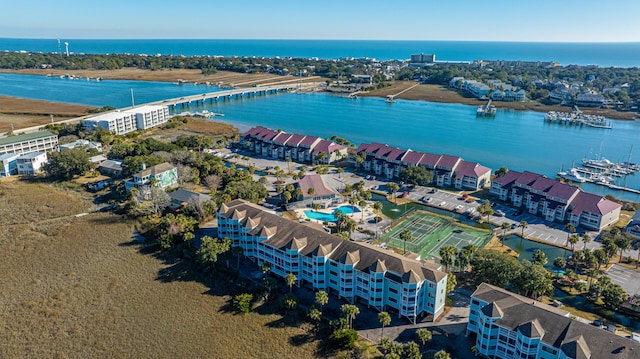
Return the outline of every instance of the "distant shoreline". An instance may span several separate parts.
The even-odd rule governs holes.
[[[288,77],[269,74],[246,74],[224,71],[220,71],[211,75],[204,75],[200,70],[186,69],[159,70],[155,71],[132,68],[124,68],[116,70],[74,70],[48,69],[32,69],[14,70],[0,69],[0,73],[46,76],[61,76],[69,74],[79,77],[98,78],[112,80],[154,81],[163,82],[208,83],[223,86],[242,86],[249,87],[256,85],[289,80]],[[423,84],[405,92],[394,98],[401,99],[478,106],[487,102],[474,98],[466,97],[454,90],[438,85]],[[506,102],[498,101],[492,103],[499,109],[505,109],[521,111],[533,111],[545,113],[549,111],[570,112],[571,108],[567,106],[553,105],[545,105],[537,101],[517,102]],[[384,98],[389,95],[395,95],[417,83],[412,81],[394,81],[392,86],[360,94],[361,97],[375,97]],[[586,114],[600,115],[610,119],[621,120],[634,120],[638,115],[637,113],[595,108],[580,108]]]

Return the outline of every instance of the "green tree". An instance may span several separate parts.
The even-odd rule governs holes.
[[[605,250],[601,248],[600,248],[593,251],[593,254],[596,260],[596,269],[599,271],[602,265],[607,265],[609,264],[609,260],[610,258]]]
[[[349,328],[340,328],[334,330],[330,339],[334,346],[339,349],[350,349],[354,347],[356,341],[359,337],[357,331]]]
[[[495,171],[495,177],[498,178],[508,173],[508,168],[503,166]]]
[[[268,262],[262,262],[261,266],[261,270],[263,274],[263,278],[267,278],[266,277],[271,270],[271,264]]]
[[[451,359],[451,358],[450,354],[443,350],[440,350],[434,354],[434,359]]]
[[[587,244],[590,242],[591,242],[591,237],[588,233],[584,233],[582,237],[582,240],[584,244],[583,247],[583,249],[586,249]]]
[[[429,342],[432,338],[432,332],[424,328],[419,328],[421,329],[416,330],[415,337],[416,335],[416,339],[418,342],[423,347],[425,347],[428,341]]]
[[[524,238],[525,238],[524,231],[524,230],[528,228],[528,224],[527,221],[521,220],[518,226],[519,227],[521,228],[521,239]]]
[[[297,297],[293,294],[292,293],[288,293],[283,296],[282,300],[282,304],[285,309],[285,310],[287,314],[290,310],[294,310],[298,305],[298,301]]]
[[[403,349],[404,355],[407,359],[422,359],[422,355],[420,351],[420,347],[414,342],[412,341],[406,344],[405,344]]]
[[[577,234],[571,234],[569,237],[568,241],[571,246],[571,250],[574,251],[575,245],[576,244],[579,242],[580,238]]]
[[[543,266],[548,262],[548,260],[545,253],[541,250],[540,249],[536,249],[533,253],[532,258],[535,264],[537,264]]]
[[[309,307],[308,315],[310,319],[317,323],[321,321],[322,315],[322,314],[321,310],[314,306],[313,305],[310,309]]]
[[[384,337],[384,327],[390,324],[391,322],[391,317],[389,314],[389,313],[383,311],[378,314],[378,320],[381,325],[381,337]]]
[[[566,267],[566,263],[565,259],[561,257],[558,257],[554,259],[553,263],[554,267],[558,268],[559,269],[563,269]]]
[[[498,252],[494,250],[481,249],[476,252],[471,261],[472,272],[477,283],[485,282],[494,285],[504,288],[519,276],[522,266],[515,258],[507,254]]]
[[[399,189],[399,185],[397,183],[393,182],[389,182],[384,186],[386,186],[390,193],[391,193],[394,200],[394,203],[398,203],[396,201],[396,194]]]
[[[214,238],[207,236],[201,237],[201,245],[196,254],[201,264],[214,266],[218,259],[218,256],[230,250],[231,244],[231,240],[226,237],[222,239]]]
[[[236,295],[233,299],[233,306],[235,310],[239,313],[245,314],[249,312],[251,309],[251,304],[253,300],[253,295],[248,293],[243,293],[245,294]]]
[[[456,253],[455,264],[459,269],[461,271],[465,271],[466,268],[470,263],[473,253],[470,249],[464,248]]]
[[[428,170],[424,167],[420,166],[409,166],[400,171],[399,178],[406,183],[415,185],[426,186],[432,182],[433,176],[433,172]]]
[[[355,318],[360,312],[359,308],[355,305],[349,304],[345,304],[340,307],[341,312],[348,322],[348,328],[352,329],[353,327],[353,321]]]
[[[514,279],[512,285],[517,288],[520,294],[531,297],[535,299],[542,295],[547,295],[553,293],[553,287],[551,275],[549,272],[540,265],[532,263],[528,261],[524,261],[522,264],[523,269],[519,271],[519,275]]]
[[[445,265],[445,268],[447,272],[449,271],[449,267],[452,265],[457,252],[457,251],[456,247],[450,245],[446,245],[441,247],[439,251],[439,255],[441,259],[441,263]]]
[[[315,293],[315,303],[319,305],[321,310],[322,310],[323,306],[327,304],[329,300],[329,298],[327,292],[321,290]]]
[[[447,281],[446,292],[447,294],[454,290],[457,285],[457,280],[454,274],[448,274],[447,277]]]
[[[63,180],[68,180],[76,176],[82,175],[94,167],[90,160],[90,155],[83,149],[77,149],[73,148],[60,151],[61,152],[53,152],[49,154],[47,163],[43,166],[43,170],[51,177]]]
[[[628,234],[622,234],[615,237],[614,242],[620,251],[620,260],[618,261],[622,262],[623,258],[623,251],[631,249],[631,238]]]
[[[231,252],[233,256],[237,258],[237,266],[236,266],[239,271],[240,267],[240,259],[244,252],[243,248],[239,246],[234,246],[231,248]]]
[[[406,253],[406,243],[407,241],[411,242],[412,240],[412,232],[407,229],[406,229],[401,232],[399,237],[403,242],[403,253]]]
[[[627,299],[628,295],[620,285],[612,283],[606,286],[602,291],[602,296],[603,302],[606,306],[611,308],[615,310],[619,308]]]
[[[285,278],[285,281],[288,286],[289,286],[290,292],[291,294],[293,285],[296,283],[297,279],[297,277],[292,273],[288,273]]]
[[[510,223],[504,222],[501,225],[501,227],[503,231],[501,238],[501,243],[503,247],[504,245],[504,241],[506,237],[507,232],[511,227]]]
[[[573,224],[569,223],[567,223],[564,227],[564,229],[567,233],[567,240],[566,246],[570,245],[569,244],[569,241],[570,235],[576,232],[576,228]]]

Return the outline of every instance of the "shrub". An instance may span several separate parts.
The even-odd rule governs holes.
[[[350,349],[354,347],[355,343],[358,338],[358,333],[353,329],[346,329],[335,329],[331,337],[331,340],[336,347],[340,349]]]

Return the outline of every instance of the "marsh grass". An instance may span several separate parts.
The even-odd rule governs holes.
[[[315,356],[319,346],[308,325],[294,317],[283,317],[267,305],[261,305],[248,315],[236,315],[227,309],[232,293],[243,290],[210,273],[194,272],[184,260],[132,242],[134,223],[111,213],[93,213],[80,217],[74,216],[91,208],[92,202],[85,195],[56,185],[22,182],[0,183],[0,319],[0,358],[306,358]]]

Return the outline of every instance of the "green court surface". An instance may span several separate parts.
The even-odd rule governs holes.
[[[457,225],[453,219],[439,217],[429,213],[420,211],[416,211],[409,215],[389,231],[382,235],[381,242],[385,243],[390,246],[416,253],[417,253],[424,259],[439,259],[439,251],[442,246],[450,245],[460,249],[469,244],[473,244],[479,248],[484,247],[491,238],[491,234],[489,233]],[[400,234],[405,230],[409,230],[412,234],[412,240],[405,243],[400,238]]]

